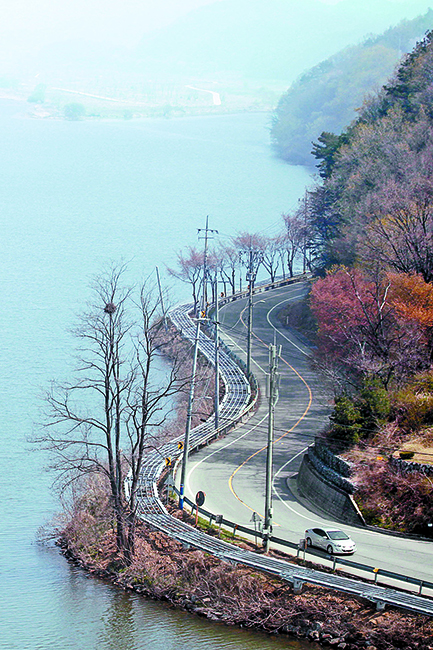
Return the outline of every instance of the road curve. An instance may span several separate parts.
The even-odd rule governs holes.
[[[214,554],[225,561],[235,563],[239,562],[276,575],[289,582],[296,588],[304,582],[326,585],[331,588],[362,596],[376,602],[379,607],[383,607],[386,603],[433,615],[433,601],[420,597],[376,585],[368,585],[358,581],[304,568],[289,562],[285,562],[244,550],[211,537],[170,516],[159,498],[157,487],[157,482],[164,468],[163,458],[167,456],[174,458],[179,454],[176,443],[184,437],[180,436],[149,455],[143,469],[137,498],[139,505],[138,514],[147,523],[165,532],[188,546],[193,546]],[[290,414],[291,425],[286,433],[293,431],[301,438],[297,443],[300,449],[306,443],[301,439],[307,433],[300,434],[300,426],[306,426],[307,414],[325,417],[326,404],[312,400],[311,386],[293,365],[287,364],[291,369],[290,375],[297,378],[295,384],[289,379],[287,383],[288,389],[293,394],[297,391],[296,383],[301,382],[301,405],[307,400],[308,408],[303,406],[297,415]],[[212,424],[208,422],[192,431],[192,445],[198,448],[216,434],[212,430]],[[226,323],[230,329],[230,338],[235,342],[241,331],[242,316],[238,314],[234,323]],[[254,353],[257,374],[260,374],[258,359],[266,348],[266,339],[260,336],[260,322],[258,318],[254,334],[262,340],[259,354]],[[307,288],[299,285],[294,290],[294,294],[285,297],[277,290],[272,294],[278,300],[284,301],[299,298]],[[293,339],[290,344],[302,358],[307,358],[307,349],[301,341]],[[247,408],[246,403],[252,403],[250,395],[243,388],[242,392],[246,401],[240,412],[240,420]],[[206,339],[203,349],[204,354],[214,357]],[[248,504],[244,504],[234,495],[234,491],[230,490],[234,500],[244,508],[252,508]],[[235,372],[235,385],[238,381],[237,372],[228,364],[229,372]],[[188,310],[184,308],[177,312],[183,318]],[[287,410],[280,398],[279,407],[282,411]],[[223,356],[233,361],[232,356],[225,351]],[[279,443],[286,442],[287,435],[282,435]],[[251,457],[256,458],[260,455],[256,449]],[[271,324],[269,309],[265,319]],[[290,462],[295,462],[299,457],[298,452]],[[228,388],[227,395],[228,402],[231,392]],[[257,305],[262,298],[256,296]],[[291,495],[288,500],[296,503]],[[261,425],[260,421],[257,426],[257,433]],[[202,344],[202,336],[200,336],[200,348]],[[184,327],[189,327],[185,320]],[[226,385],[230,386],[225,376]],[[245,440],[249,440],[249,436],[245,436]],[[178,318],[173,313],[173,319]]]
[[[268,344],[275,342],[282,347],[282,357],[279,364],[281,378],[279,399],[275,412],[274,477],[273,483],[274,535],[295,543],[303,536],[305,529],[317,525],[343,527],[357,542],[358,550],[353,559],[357,562],[433,582],[433,542],[390,535],[364,528],[342,525],[311,506],[297,492],[295,476],[305,450],[328,420],[331,393],[311,368],[309,345],[291,330],[282,327],[277,315],[284,306],[305,296],[308,289],[307,283],[299,283],[254,296],[254,333],[252,369],[265,395],[265,376],[268,366]],[[206,508],[231,520],[250,527],[253,511],[264,517],[265,467],[268,407],[264,396],[259,402],[259,408],[248,422],[208,448],[200,450],[191,460],[186,493],[191,499],[198,490],[206,492]],[[220,309],[221,332],[224,339],[242,358],[245,347],[246,329],[244,315],[247,299],[241,299]]]

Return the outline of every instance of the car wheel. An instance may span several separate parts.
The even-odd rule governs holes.
[[[312,543],[311,538],[307,537],[306,539],[307,547],[311,547],[312,545]]]
[[[333,547],[330,545],[328,545],[327,548],[327,553],[330,555],[334,554],[333,553]]]

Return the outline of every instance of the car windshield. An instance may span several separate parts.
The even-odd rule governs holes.
[[[348,535],[342,531],[336,530],[334,531],[327,531],[327,533],[330,539],[335,540],[345,540],[350,539]]]

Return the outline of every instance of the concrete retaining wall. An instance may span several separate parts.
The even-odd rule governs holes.
[[[325,513],[328,513],[343,523],[359,525],[364,525],[365,523],[362,516],[351,495],[331,483],[321,476],[312,464],[306,454],[303,459],[298,475],[297,481],[298,489],[305,498]]]

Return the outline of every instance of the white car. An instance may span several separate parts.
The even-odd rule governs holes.
[[[313,546],[324,550],[329,554],[353,554],[356,550],[356,544],[346,533],[338,529],[326,528],[314,528],[305,530],[305,539],[308,548]]]

